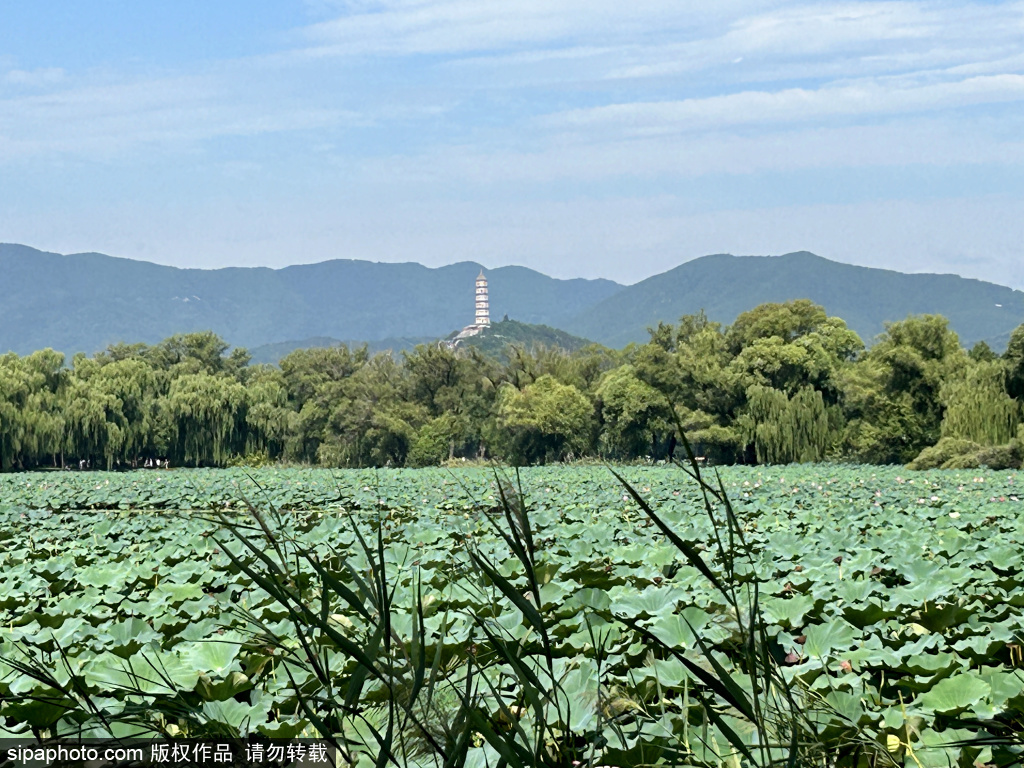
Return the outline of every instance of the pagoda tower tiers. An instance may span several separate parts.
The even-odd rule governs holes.
[[[485,327],[490,325],[488,284],[482,270],[476,279],[475,286],[475,325],[479,327]]]

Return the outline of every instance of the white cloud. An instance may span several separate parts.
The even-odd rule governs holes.
[[[338,66],[332,59],[309,58],[309,49],[219,64],[200,74],[91,83],[80,75],[72,86],[60,69],[7,72],[3,81],[34,81],[45,93],[0,93],[0,160],[51,153],[114,157],[140,145],[196,143],[214,138],[374,124],[384,132],[397,125],[436,120],[457,105],[494,97],[495,86],[514,91],[517,107],[502,124],[464,110],[451,140],[439,131],[431,146],[420,146],[422,164],[457,153],[501,157],[493,149],[514,133],[528,156],[545,156],[557,146],[571,157],[614,140],[724,130],[717,143],[746,142],[751,129],[773,132],[781,125],[820,121],[843,122],[1021,99],[1024,60],[1018,45],[1024,2],[985,4],[901,2],[897,1],[824,3],[729,0],[712,4],[661,0],[512,0],[499,4],[470,0],[311,0],[320,12],[341,15],[301,31],[317,52],[349,55],[442,53],[437,69],[417,73],[416,85],[405,86],[400,73],[369,90],[340,76],[328,81],[341,90],[317,85]],[[625,86],[601,79],[676,76],[675,98],[617,103]],[[588,104],[531,122],[545,104]],[[792,78],[823,77],[823,83],[793,87]],[[634,150],[612,147],[612,155],[633,156]]]
[[[928,36],[932,20],[919,3],[896,2],[820,3],[793,6],[766,14],[756,15],[738,20],[719,42],[726,48],[750,53],[771,52],[791,55],[795,52],[835,53],[840,48],[872,42],[912,39]]]
[[[65,72],[63,68],[54,67],[29,70],[13,69],[6,72],[3,77],[4,82],[16,86],[32,88],[52,86],[64,80]]]
[[[349,55],[369,53],[397,54],[478,52],[520,46],[540,45],[585,37],[601,39],[628,40],[644,34],[697,29],[708,22],[769,5],[766,0],[720,0],[716,4],[684,2],[677,0],[638,0],[625,4],[617,0],[507,0],[498,4],[481,0],[387,0],[383,2],[352,4],[344,16],[310,26],[305,32],[320,54]]]
[[[225,136],[249,136],[290,131],[319,129],[359,119],[353,112],[266,99],[255,84],[215,75],[195,75],[89,85],[49,90],[45,93],[0,99],[0,161],[24,160],[39,155],[57,154],[98,158],[113,158],[129,153],[141,145],[160,145],[175,152],[185,145]]]
[[[742,135],[718,130],[694,135],[654,135],[619,140],[605,137],[562,141],[550,140],[533,150],[494,149],[489,151],[471,146],[454,146],[422,156],[390,156],[366,159],[357,163],[362,178],[396,186],[442,184],[449,186],[485,185],[497,189],[508,183],[535,185],[539,188],[569,182],[612,182],[617,179],[692,179],[715,174],[731,174],[739,179],[767,173],[862,168],[1024,164],[1024,138],[1010,126],[996,120],[974,119],[951,124],[933,117],[872,125],[804,127]]]
[[[844,85],[830,85],[817,89],[791,88],[778,91],[745,91],[740,93],[675,101],[629,103],[566,111],[545,118],[545,122],[574,129],[607,127],[627,135],[644,135],[709,130],[722,127],[756,124],[795,123],[834,117],[866,117],[897,113],[909,113],[984,104],[1024,100],[1024,75],[1008,73],[973,77],[951,82],[928,84],[905,84],[900,81],[872,80]]]
[[[1020,54],[1020,30],[1024,22],[1024,5],[1019,3],[991,5],[901,2],[862,2],[854,3],[790,3],[769,12],[737,18],[726,28],[693,40],[671,44],[645,46],[608,74],[613,78],[669,77],[717,67],[716,80],[727,82],[747,82],[828,77],[853,78],[867,75],[975,65]],[[742,63],[742,67],[723,66]]]

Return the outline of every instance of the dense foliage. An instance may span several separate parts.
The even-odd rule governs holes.
[[[217,466],[246,461],[284,460],[330,466],[430,466],[454,459],[484,457],[520,464],[594,456],[625,460],[666,457],[673,450],[676,419],[700,454],[722,463],[781,463],[839,459],[876,463],[906,463],[944,439],[968,452],[942,456],[952,466],[1019,466],[1017,430],[1024,387],[1024,325],[1015,331],[1002,358],[982,344],[967,352],[941,316],[923,315],[892,323],[869,349],[845,324],[808,300],[756,306],[725,329],[700,314],[652,329],[649,342],[616,351],[593,345],[571,352],[555,348],[510,346],[494,357],[477,350],[423,344],[397,357],[344,346],[293,351],[276,366],[250,366],[247,353],[208,333],[178,335],[153,346],[119,344],[91,358],[78,354],[67,368],[63,356],[50,350],[0,357],[0,469],[58,466],[127,467],[163,458],[174,465]]]
[[[692,661],[706,652],[743,688],[743,643],[736,612],[603,467],[524,469],[522,479],[536,550],[531,569],[541,577],[537,596],[518,605],[470,566],[473,555],[495,564],[496,573],[528,593],[526,574],[494,527],[500,492],[489,470],[355,470],[283,469],[71,474],[27,473],[4,477],[0,513],[0,735],[72,731],[84,722],[117,721],[124,713],[178,735],[252,733],[285,736],[313,727],[297,697],[315,707],[325,693],[281,604],[236,565],[253,559],[209,520],[214,508],[235,515],[245,494],[263,508],[286,507],[277,538],[304,542],[346,589],[357,590],[372,565],[355,532],[381,536],[380,555],[388,565],[389,633],[400,654],[425,652],[414,640],[421,630],[431,639],[427,666],[456,672],[472,661],[496,688],[478,704],[491,726],[509,728],[508,712],[529,719],[507,685],[516,675],[484,630],[506,634],[524,657],[541,657],[540,641],[523,611],[542,614],[555,658],[553,673],[573,705],[571,715],[551,714],[550,731],[558,744],[588,744],[586,765],[741,765],[721,758],[728,740],[718,725],[729,722],[751,744],[742,718],[669,648]],[[700,489],[673,467],[626,467],[623,475],[689,547],[702,551],[712,574],[759,578],[769,650],[822,739],[850,751],[800,765],[1008,766],[1008,735],[1024,730],[1024,674],[1021,669],[1024,520],[1019,513],[1018,474],[940,471],[902,477],[897,469],[816,466],[776,468],[734,467],[722,475],[753,557],[739,565],[717,558],[711,521],[701,513]],[[301,581],[295,586],[338,633],[316,646],[343,694],[359,663],[344,641],[384,653],[371,615],[341,602],[322,604],[316,582]],[[337,721],[350,746],[370,737],[360,721],[383,731],[388,712],[378,683],[356,687],[361,720]],[[460,702],[442,691],[421,713],[427,732],[444,733]],[[20,663],[35,658],[54,675],[50,686],[26,674]],[[469,765],[496,764],[494,752],[477,741]],[[96,712],[77,709],[70,698],[90,697]],[[989,734],[1003,747],[974,741]],[[708,722],[709,705],[725,719]]]

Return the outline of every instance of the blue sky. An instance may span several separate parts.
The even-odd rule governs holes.
[[[0,6],[0,240],[62,252],[96,251],[187,267],[274,266],[339,258],[420,262],[433,266],[470,259],[491,267],[519,263],[559,277],[605,277],[630,283],[707,253],[775,254],[804,249],[835,260],[912,271],[952,272],[1024,288],[1024,2],[795,2],[651,0],[320,0],[147,2],[42,0]]]

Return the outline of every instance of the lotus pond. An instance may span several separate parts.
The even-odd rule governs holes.
[[[211,516],[244,514],[244,501],[285,511],[297,536],[315,551],[347,551],[357,569],[366,563],[350,522],[370,532],[381,525],[394,595],[393,629],[401,638],[413,631],[415,576],[422,586],[425,628],[458,655],[480,642],[472,615],[490,610],[513,635],[522,627],[522,613],[511,604],[476,605],[462,554],[469,542],[515,580],[516,564],[488,518],[497,503],[496,475],[488,470],[343,470],[257,469],[7,474],[0,477],[0,655],[9,661],[24,653],[51,663],[55,681],[80,685],[109,714],[168,696],[183,696],[213,732],[289,736],[310,727],[296,704],[294,686],[313,685],[308,670],[283,665],[251,632],[253,619],[285,635],[291,629],[283,609],[229,560]],[[1024,731],[1024,516],[1018,495],[1024,476],[1012,472],[962,471],[908,472],[899,468],[805,465],[723,468],[721,476],[756,554],[746,571],[762,578],[761,603],[779,663],[815,702],[824,727],[856,728],[899,765],[973,765],[1004,759],[1013,749],[953,744],[991,732]],[[678,660],[654,652],[641,635],[616,619],[628,619],[675,648],[694,649],[696,632],[728,668],[735,652],[734,615],[708,583],[663,536],[605,467],[541,467],[521,471],[521,481],[545,578],[540,600],[550,612],[564,685],[576,701],[575,730],[600,720],[598,688],[618,693],[617,713],[644,720],[620,753],[632,756],[684,735],[695,723],[692,676]],[[619,470],[684,540],[703,550],[714,569],[711,526],[694,483],[673,467],[624,467]],[[38,681],[0,660],[0,736],[63,731],[70,721]],[[340,627],[358,636],[361,617],[332,605]],[[603,627],[600,655],[595,648],[593,626]]]

